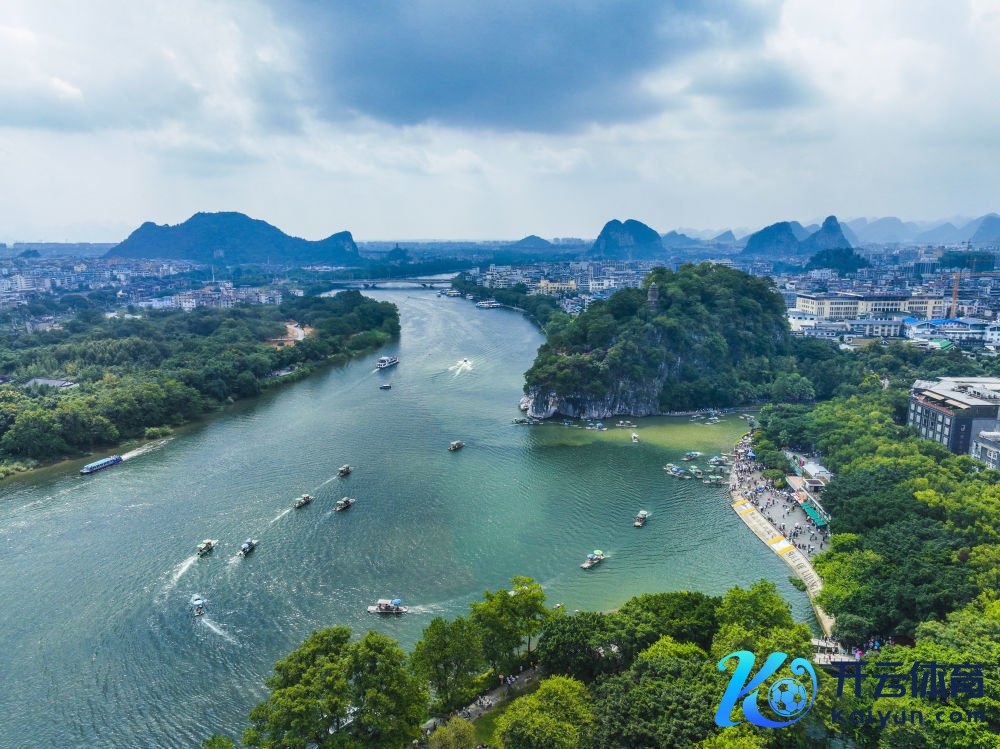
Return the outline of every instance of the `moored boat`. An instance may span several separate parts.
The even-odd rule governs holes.
[[[198,556],[204,556],[213,551],[218,544],[218,540],[205,539],[198,545],[197,550]]]
[[[687,451],[681,459],[685,461],[690,461],[702,456],[703,453],[696,451]]]
[[[353,471],[352,467],[348,464],[343,464],[338,471],[338,477],[344,477],[348,475]]]
[[[334,508],[334,511],[342,511],[347,509],[351,507],[356,501],[356,499],[351,497],[344,497],[337,501]]]
[[[377,614],[403,614],[408,612],[408,608],[402,605],[402,601],[398,598],[392,599],[378,599],[375,605],[367,607],[368,613]]]
[[[451,442],[448,448],[449,451],[457,451],[461,449],[465,446],[464,442],[460,440],[456,440]]]
[[[258,541],[254,539],[246,539],[241,545],[238,555],[244,558],[254,551],[258,544]]]
[[[634,527],[642,527],[645,523],[648,518],[648,512],[642,509],[637,515],[634,522]]]
[[[205,600],[199,595],[194,595],[191,600],[190,604],[193,610],[194,616],[202,616],[205,612]]]
[[[696,467],[691,467],[690,471],[693,475],[695,479],[702,479],[704,475],[702,470]]]
[[[596,550],[587,555],[585,562],[580,565],[582,569],[589,569],[600,563],[607,556],[600,550]]]
[[[307,505],[313,501],[313,497],[309,494],[305,493],[294,502],[294,508],[298,509]]]
[[[123,462],[122,456],[114,455],[102,459],[85,465],[80,471],[80,475],[88,475],[105,469]]]

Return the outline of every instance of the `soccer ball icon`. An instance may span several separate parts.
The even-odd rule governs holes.
[[[794,678],[782,678],[773,684],[769,690],[768,699],[770,706],[778,715],[785,717],[793,717],[800,714],[809,705],[809,699],[805,688],[801,682]]]

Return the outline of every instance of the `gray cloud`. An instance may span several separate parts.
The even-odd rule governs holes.
[[[497,130],[566,131],[591,124],[626,121],[662,111],[669,105],[643,86],[644,77],[707,49],[756,45],[776,21],[779,3],[742,0],[683,0],[612,3],[588,0],[543,2],[519,0],[431,0],[322,3],[311,0],[296,0],[275,6],[275,21],[292,26],[304,41],[307,67],[311,72],[309,104],[321,116],[334,121],[362,114],[397,126],[429,123]]]
[[[766,110],[781,109],[810,103],[814,98],[814,94],[799,74],[785,66],[772,61],[752,59],[740,60],[737,65],[710,71],[695,78],[687,90],[692,94],[714,97],[727,107],[743,110]]]

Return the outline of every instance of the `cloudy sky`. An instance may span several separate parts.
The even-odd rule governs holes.
[[[778,220],[895,215],[908,219],[973,216],[1000,208],[1000,0],[635,0],[631,2],[539,0],[271,0],[3,0],[0,11],[0,241],[119,241],[144,220],[176,224],[198,211],[239,210],[311,240],[347,228],[359,239],[595,236],[607,219],[636,217],[663,232],[679,226],[755,228]]]

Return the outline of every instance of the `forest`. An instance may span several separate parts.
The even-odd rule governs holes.
[[[277,305],[238,306],[228,309],[199,308],[187,313],[178,310],[144,312],[141,316],[120,312],[110,317],[89,305],[58,329],[28,335],[9,333],[0,338],[0,371],[8,381],[0,387],[0,460],[46,460],[81,454],[97,447],[156,433],[159,428],[178,425],[226,402],[254,396],[276,379],[276,372],[305,369],[320,362],[341,360],[379,346],[399,334],[399,319],[394,305],[365,298],[359,292],[347,291],[332,297],[296,297]],[[292,320],[313,328],[313,333],[293,346],[276,347],[267,341],[286,335],[284,322]],[[71,389],[26,384],[34,378],[63,379],[76,384]]]

